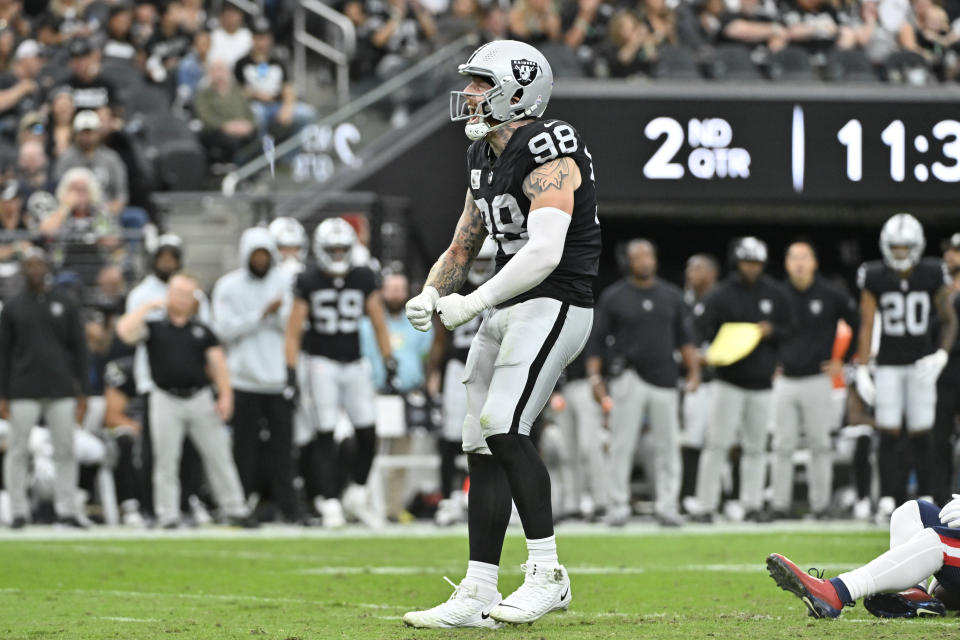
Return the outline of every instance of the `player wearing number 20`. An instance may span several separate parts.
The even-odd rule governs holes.
[[[905,453],[897,450],[902,444],[899,436],[905,415],[917,475],[919,495],[931,495],[933,491],[930,475],[931,433],[935,416],[937,379],[946,362],[957,332],[957,318],[950,302],[949,279],[941,260],[924,256],[925,240],[922,225],[911,214],[899,213],[890,218],[881,229],[880,244],[883,260],[864,263],[858,271],[858,285],[861,290],[861,323],[858,350],[857,389],[866,402],[875,405],[876,424],[879,434],[878,468],[880,473],[881,496],[877,512],[878,521],[888,518],[897,504],[905,499],[907,469],[901,463]],[[871,351],[874,313],[879,313],[881,334],[876,359],[875,383],[866,365]],[[935,346],[931,313],[935,309],[940,321],[939,348]]]
[[[546,58],[534,47],[517,41],[495,41],[478,48],[458,71],[471,79],[465,90],[451,93],[451,120],[466,121],[465,134],[474,141],[468,150],[468,188],[463,211],[452,242],[431,270],[421,294],[407,303],[407,315],[415,328],[428,330],[434,310],[450,331],[488,310],[469,349],[463,378],[467,392],[467,414],[463,426],[463,450],[468,454],[471,482],[468,504],[470,560],[465,578],[448,601],[430,610],[406,613],[404,623],[419,627],[495,627],[504,622],[531,622],[552,611],[567,608],[572,598],[567,571],[559,564],[553,530],[549,475],[529,435],[532,424],[550,396],[563,369],[579,354],[588,338],[593,318],[592,281],[597,272],[601,243],[592,160],[576,130],[564,121],[541,119],[552,90],[552,72]],[[498,589],[498,567],[512,500],[516,503],[527,541],[529,555],[523,584],[502,602]],[[456,293],[465,281],[471,263],[489,234],[497,245],[495,276],[464,297]]]
[[[306,357],[308,392],[314,410],[313,425],[318,432],[310,454],[313,459],[308,465],[318,476],[314,484],[319,496],[313,496],[326,526],[337,526],[343,523],[343,511],[337,497],[334,434],[340,408],[344,409],[354,428],[357,447],[353,468],[350,474],[351,484],[344,493],[342,507],[366,524],[375,526],[377,518],[370,508],[366,484],[375,452],[375,391],[369,362],[361,357],[358,331],[361,317],[366,314],[371,320],[381,353],[389,373],[396,370],[384,317],[383,305],[374,272],[369,267],[352,265],[350,256],[358,240],[353,229],[343,218],[330,218],[320,223],[313,234],[316,265],[309,267],[297,277],[293,287],[294,301],[286,331],[287,393],[292,399],[297,397],[298,377],[296,371],[299,357]]]

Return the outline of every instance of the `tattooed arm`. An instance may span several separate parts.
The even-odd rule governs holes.
[[[432,267],[424,285],[434,287],[441,297],[458,291],[464,283],[471,264],[487,235],[483,222],[481,213],[474,201],[471,192],[467,190],[464,207],[451,244]]]
[[[574,193],[581,185],[581,174],[575,162],[570,157],[562,157],[538,167],[527,176],[522,185],[522,190],[531,202],[530,212],[543,207],[553,207],[572,215],[574,203]]]
[[[510,259],[494,277],[467,296],[450,295],[439,300],[436,307],[445,326],[452,329],[468,321],[483,311],[509,300],[539,285],[555,270],[562,260],[568,227],[571,223],[575,192],[580,183],[581,177],[575,162],[568,158],[560,158],[534,169],[524,181],[522,189],[531,202],[527,218],[527,241]]]

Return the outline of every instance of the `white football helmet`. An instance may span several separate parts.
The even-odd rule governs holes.
[[[327,219],[320,223],[315,230],[313,238],[313,245],[314,253],[318,263],[324,271],[337,276],[343,276],[348,272],[351,266],[351,253],[358,240],[355,232],[352,226],[342,218],[336,217]]]
[[[553,74],[549,63],[540,51],[528,44],[512,40],[501,40],[484,44],[473,53],[465,64],[459,65],[458,72],[465,76],[480,76],[490,81],[493,87],[482,94],[482,99],[477,106],[477,114],[472,113],[469,106],[469,98],[477,96],[463,91],[452,91],[450,98],[450,117],[453,122],[467,120],[464,133],[472,140],[480,140],[493,131],[521,118],[542,116],[548,104],[553,84]],[[489,124],[488,119],[496,120],[496,124]]]
[[[492,277],[495,271],[496,263],[497,247],[496,242],[492,237],[488,236],[484,241],[468,272],[467,277],[468,282],[474,286],[478,287],[484,283]]]
[[[898,213],[888,219],[881,230],[879,243],[884,262],[891,268],[899,272],[907,271],[919,262],[925,249],[925,239],[922,225],[915,217],[907,213]]]
[[[307,236],[303,226],[299,221],[291,217],[279,217],[272,221],[268,228],[270,233],[279,249],[295,247],[298,249],[298,259],[302,262],[306,260],[307,254]]]

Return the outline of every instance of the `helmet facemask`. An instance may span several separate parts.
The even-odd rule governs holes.
[[[450,100],[450,119],[455,122],[466,120],[465,133],[470,140],[481,140],[491,132],[503,127],[508,124],[524,117],[524,112],[512,113],[512,96],[506,99],[508,106],[506,119],[499,116],[504,116],[501,104],[495,113],[494,105],[504,100],[504,87],[492,77],[475,73],[467,73],[463,75],[474,75],[485,79],[495,85],[481,94],[471,93],[464,91],[451,91]],[[478,97],[482,99],[477,103],[476,111],[471,111],[470,99]],[[491,125],[488,121],[493,120],[497,122]]]
[[[352,245],[346,244],[332,244],[322,246],[317,256],[318,261],[326,272],[336,276],[343,276],[349,271],[351,264]]]

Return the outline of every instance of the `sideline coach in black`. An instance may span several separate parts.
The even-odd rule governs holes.
[[[179,525],[180,510],[178,469],[185,436],[189,436],[199,453],[218,505],[233,525],[251,526],[238,474],[232,457],[229,436],[223,421],[229,420],[233,411],[233,396],[225,354],[211,329],[194,318],[198,302],[196,280],[181,273],[170,279],[166,300],[151,301],[124,315],[116,325],[117,336],[129,344],[143,342],[146,346],[151,376],[156,386],[149,396],[150,435],[154,454],[153,484],[154,488],[154,504],[159,526],[173,529]],[[156,309],[167,311],[162,319],[147,321],[147,316]],[[211,381],[217,386],[218,398],[214,399]]]
[[[780,358],[783,374],[776,382],[774,390],[774,412],[775,422],[774,449],[775,457],[772,469],[774,517],[788,517],[791,508],[794,471],[792,456],[798,444],[800,432],[804,431],[811,458],[806,471],[811,512],[820,517],[826,516],[832,493],[833,460],[830,433],[834,419],[832,396],[832,378],[842,372],[843,359],[831,359],[839,319],[845,320],[856,336],[859,324],[859,309],[853,298],[823,280],[817,273],[817,260],[814,247],[807,241],[796,241],[788,247],[785,258],[786,278],[784,288],[794,315],[795,332],[780,342]],[[851,341],[851,352],[855,347],[855,341]]]
[[[50,290],[46,257],[42,250],[34,247],[25,254],[22,265],[25,281],[25,288],[7,304],[0,315],[0,418],[10,420],[10,435],[4,467],[4,481],[11,498],[12,528],[22,528],[30,518],[27,498],[28,446],[30,430],[43,415],[51,434],[56,475],[54,495],[56,516],[61,524],[82,527],[76,516],[75,493],[78,471],[74,453],[74,429],[83,419],[86,409],[86,394],[88,351],[79,309],[69,297]]]
[[[730,365],[717,367],[711,402],[712,421],[707,430],[705,447],[700,459],[697,482],[697,501],[701,510],[696,519],[711,520],[719,505],[722,476],[728,452],[738,435],[742,449],[740,464],[740,498],[748,520],[761,521],[767,519],[763,507],[767,429],[772,397],[772,381],[778,358],[777,343],[789,337],[793,329],[789,303],[779,284],[763,273],[767,258],[767,245],[755,237],[743,237],[735,244],[733,255],[737,268],[704,299],[703,312],[696,320],[699,335],[712,342],[723,323],[757,323],[763,339],[748,356]]]

